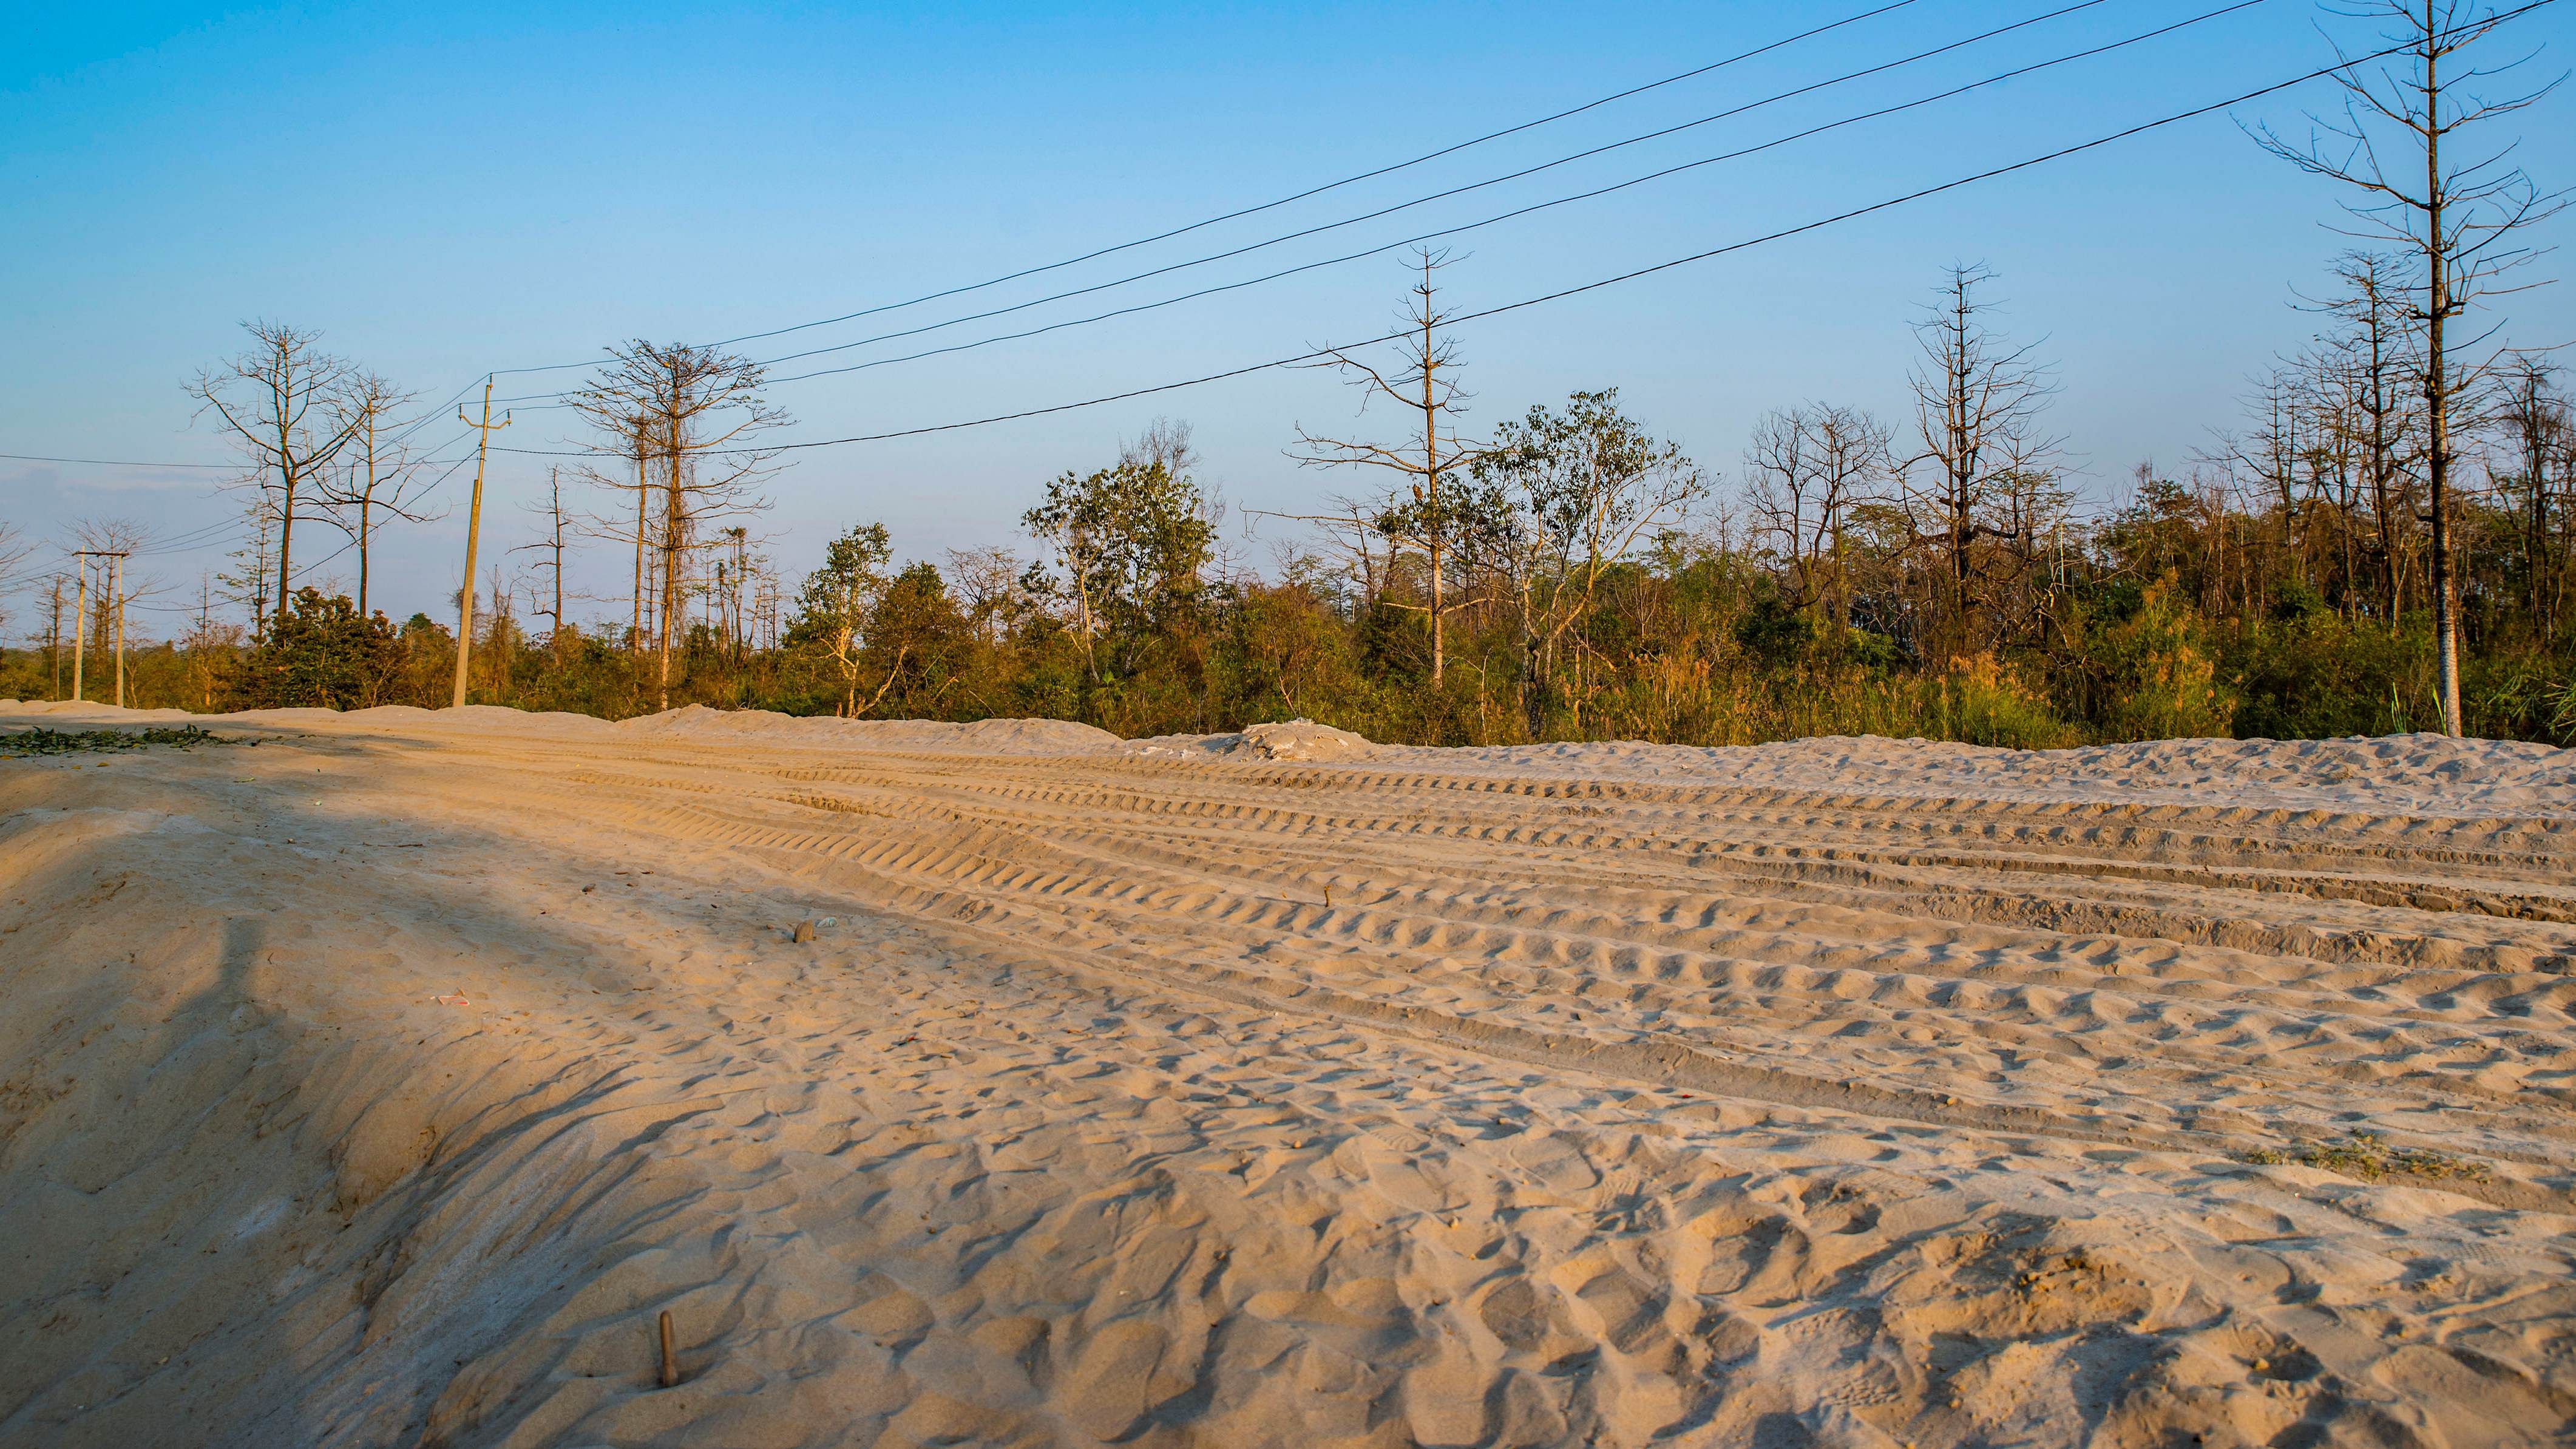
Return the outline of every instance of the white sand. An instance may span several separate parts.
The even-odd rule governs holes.
[[[1718,752],[1632,745],[1452,752],[1388,749],[1310,725],[1130,744],[1058,722],[873,725],[693,711],[623,724],[480,710],[277,711],[206,722],[248,745],[0,762],[0,1445],[1854,1445],[2504,1445],[2566,1442],[2576,1398],[2576,761],[2560,750],[2428,739],[2156,745],[2033,755],[1867,739]],[[139,713],[0,704],[0,729],[143,721]],[[654,1326],[671,1313],[683,1383],[657,1387]]]

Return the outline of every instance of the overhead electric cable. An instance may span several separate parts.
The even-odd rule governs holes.
[[[1771,105],[1915,64],[2099,5],[2105,0],[2080,1],[1904,56],[1758,98],[1712,114],[1592,147],[1507,173],[1459,185],[1352,216],[1315,225],[1188,260],[1006,306],[764,360],[763,367],[925,334],[949,327],[1012,314],[1244,255],[1299,239],[1375,220],[1395,213],[1516,180],[1624,148],[1740,116]],[[2090,57],[2165,35],[2263,4],[2268,0],[2239,0],[2233,4],[2116,42],[2017,69],[1902,106],[1891,107],[1798,133],[1772,145],[1932,102],[2052,66]],[[1640,184],[1682,170],[1748,154],[1768,147],[1758,147],[1650,174],[1620,186]],[[1273,274],[1274,278],[1365,256],[1406,244],[1410,240]],[[1491,218],[1477,225],[1622,188],[1613,186]],[[515,404],[545,401],[567,396],[563,391],[498,399]],[[1081,323],[1076,322],[986,340],[997,341],[1013,340]],[[801,330],[818,322],[732,340],[737,341]],[[955,350],[945,348],[886,361],[907,361]],[[1104,320],[1144,308],[1126,308],[1081,321]],[[1177,301],[1235,288],[1221,286],[1170,300]],[[1461,227],[1425,235],[1443,235],[1471,228]],[[805,377],[831,375],[828,371],[800,375]]]
[[[1775,93],[1701,117],[1602,144],[1522,168],[1204,256],[1026,302],[767,360],[765,366],[907,337],[973,321],[988,319],[1239,256],[1514,181],[1604,154],[1737,117],[1765,107],[1908,66],[2099,5],[2105,0],[2081,0],[2072,4],[1903,57]],[[2003,74],[1944,94],[1953,95],[2020,74],[2132,44],[2263,4],[2268,0],[2239,0],[2232,5],[2120,42]],[[1901,107],[1869,114],[1882,115]]]
[[[1446,325],[1454,326],[1520,311],[1811,232],[2077,155],[2349,70],[2353,66],[2407,51],[2410,46],[2401,45],[2353,58],[2227,98],[2146,121],[2101,136],[1778,231],[1540,295],[1450,318]],[[1410,336],[1409,327],[1365,339],[1180,380],[1064,403],[948,423],[835,438],[752,447],[706,450],[717,455],[771,454],[935,434],[1060,413],[1174,391],[1311,362]],[[617,456],[597,450],[494,449],[530,456]],[[2530,0],[2525,4],[2491,18],[2505,21],[2554,4],[2558,0]]]
[[[1708,74],[1910,6],[1918,0],[1895,0],[1670,76],[1635,86],[1554,113],[1457,142],[1411,158],[1347,176],[1285,196],[1074,256],[983,280],[835,316],[714,341],[707,346],[727,346],[835,324],[981,290],[1160,242],[1219,224],[1268,211],[1367,180],[1397,172],[1483,144],[1578,115],[1639,94]],[[499,370],[498,376],[595,366],[595,359]],[[2079,9],[2108,1],[2088,0]]]
[[[1823,123],[1747,147],[1678,164],[1615,183],[1526,205],[1475,221],[1429,231],[1368,248],[1166,298],[968,342],[772,379],[781,384],[916,361],[1123,317],[1262,284],[1437,239],[1451,237],[1547,209],[1591,199],[1685,172],[1757,154],[1829,131],[1923,107],[2042,70],[2102,55],[2266,2],[2239,0],[2235,4],[2129,38],[2016,68],[1934,94]],[[771,360],[763,366],[844,349],[856,343]]]
[[[1138,239],[980,282],[830,318],[727,339],[712,345],[726,346],[854,319],[982,289],[1141,247],[1233,220],[1282,207],[1339,188],[1409,168],[1466,149],[1582,113],[1657,88],[1697,77],[1902,8],[1915,0],[1900,0],[1798,33],[1664,79],[1633,87],[1582,105],[1447,146],[1410,159],[1358,173],[1272,201],[1254,205]],[[2069,10],[2089,8],[2107,0],[2084,0]]]
[[[0,459],[119,467],[207,469],[238,469],[241,465],[234,463],[203,463],[120,460],[0,453]]]

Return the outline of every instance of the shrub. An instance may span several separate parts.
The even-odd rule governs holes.
[[[239,663],[224,684],[228,704],[234,708],[319,707],[341,709],[366,708],[383,702],[387,686],[401,674],[405,649],[382,612],[362,617],[348,598],[307,587],[297,591],[264,640]]]

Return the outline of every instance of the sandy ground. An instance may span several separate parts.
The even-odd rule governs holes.
[[[1470,752],[1387,750],[1310,726],[1128,745],[1070,724],[862,725],[690,712],[622,725],[485,710],[266,713],[210,723],[256,744],[0,762],[0,1445],[1757,1445],[2507,1445],[2567,1441],[2576,1394],[2576,763],[2566,751],[2412,738],[2285,745],[2198,742],[2037,755],[1850,739],[1729,752],[1622,746]],[[0,730],[146,717],[0,704]],[[669,1311],[682,1383],[657,1385],[656,1321]]]

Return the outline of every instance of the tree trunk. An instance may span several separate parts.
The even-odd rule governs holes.
[[[2463,733],[2458,654],[2457,584],[2451,567],[2448,390],[2445,349],[2445,315],[2450,303],[2448,249],[2443,237],[2443,179],[2439,170],[2439,99],[2436,0],[2425,0],[2424,86],[2428,224],[2426,234],[2429,298],[2427,375],[2432,566],[2440,704],[2444,733],[2456,737]]]
[[[1425,486],[1429,509],[1427,535],[1431,569],[1432,682],[1438,687],[1443,678],[1445,647],[1444,574],[1446,521],[1441,502],[1436,426],[1437,412],[1434,385],[1432,310],[1426,302],[1423,331],[1423,406],[1426,434]]]
[[[281,466],[283,482],[283,501],[281,515],[276,599],[278,603],[277,615],[282,619],[291,596],[290,579],[291,528],[294,515],[296,476],[292,469]]]
[[[366,483],[359,502],[359,522],[355,540],[358,556],[357,612],[362,620],[368,616],[369,582],[370,514],[373,494],[377,486],[375,426],[375,405],[371,400],[366,406],[365,420],[366,436]]]

